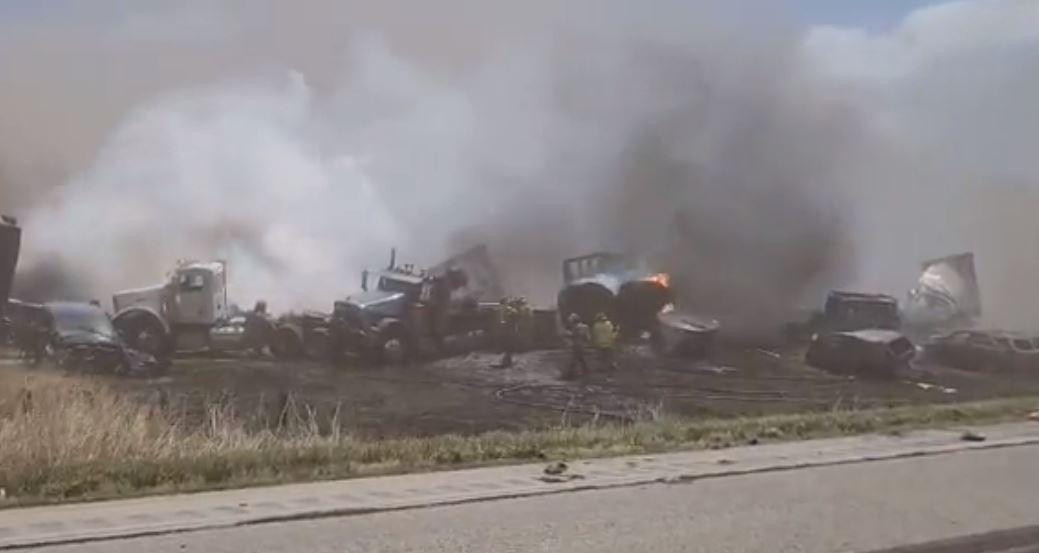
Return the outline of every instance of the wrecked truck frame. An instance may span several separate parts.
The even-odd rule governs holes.
[[[632,256],[608,252],[597,252],[564,260],[562,268],[564,284],[557,297],[557,309],[560,320],[564,321],[572,314],[576,314],[589,323],[600,313],[607,315],[617,325],[622,337],[628,339],[637,338],[646,333],[655,334],[660,323],[658,317],[664,308],[674,301],[668,275],[650,270]]]
[[[397,263],[395,249],[391,250],[390,261],[385,269],[378,271],[363,271],[361,279],[361,290],[335,302],[326,326],[315,325],[310,335],[324,343],[311,349],[324,349],[331,360],[351,357],[379,364],[402,364],[416,358],[450,355],[482,348],[488,343],[498,321],[500,305],[496,302],[501,293],[500,283],[485,246],[478,245],[427,270]]]

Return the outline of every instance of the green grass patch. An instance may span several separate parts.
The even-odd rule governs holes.
[[[487,464],[726,447],[750,443],[910,430],[915,428],[990,423],[1023,418],[1039,405],[1039,397],[1023,397],[967,403],[821,412],[709,420],[663,419],[629,424],[602,423],[516,432],[491,432],[473,436],[444,435],[436,437],[362,440],[341,432],[337,421],[315,421],[313,412],[305,410],[278,419],[288,422],[276,427],[256,427],[221,404],[210,407],[204,424],[189,425],[169,412],[127,399],[99,385],[68,380],[43,378],[23,383],[0,400],[0,484],[5,494],[1,506],[120,497],[176,491],[193,491],[253,485],[466,467]]]

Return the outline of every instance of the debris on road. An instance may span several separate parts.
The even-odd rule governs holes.
[[[988,438],[984,435],[970,430],[966,430],[961,436],[961,441],[978,442],[983,442]]]
[[[568,465],[564,462],[558,461],[549,464],[544,468],[544,473],[550,475],[559,475],[565,473],[568,469]]]
[[[544,475],[538,478],[541,481],[549,483],[562,483],[574,480],[583,479],[583,475],[572,473],[568,473],[569,467],[566,462],[560,461],[552,463],[545,467],[544,471]]]

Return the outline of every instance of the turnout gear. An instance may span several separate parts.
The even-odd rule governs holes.
[[[514,360],[514,355],[520,348],[523,332],[530,315],[530,310],[525,299],[521,297],[505,297],[500,302],[500,314],[501,346],[503,353],[499,366],[503,368],[512,367]]]
[[[615,346],[617,335],[617,330],[613,324],[605,314],[600,313],[597,317],[592,329],[592,342],[598,353],[600,361],[606,366],[607,370],[612,371],[617,369],[616,363],[614,359]]]
[[[563,373],[563,378],[569,378],[575,375],[575,369],[579,369],[581,374],[584,375],[588,373],[589,369],[586,358],[586,353],[587,347],[591,339],[591,332],[587,324],[585,324],[577,314],[571,314],[568,318],[568,323],[567,336],[571,349],[571,357],[569,363]]]

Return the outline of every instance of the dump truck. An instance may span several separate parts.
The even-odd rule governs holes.
[[[227,279],[227,266],[225,261],[180,261],[164,283],[149,287],[118,292],[113,297],[114,316],[113,323],[130,347],[164,359],[177,352],[224,351],[267,346],[274,354],[280,354],[276,321],[260,315],[259,324],[267,328],[261,334],[267,344],[255,344],[246,329],[247,316],[236,312],[228,302]]]
[[[318,327],[312,328],[310,340],[327,340],[328,355],[334,359],[351,356],[378,363],[405,363],[417,357],[446,355],[479,348],[487,344],[498,317],[498,304],[488,301],[501,291],[485,247],[478,246],[428,270],[421,270],[412,265],[397,265],[395,249],[391,251],[389,266],[382,270],[362,272],[360,291],[335,302],[325,333]]]

